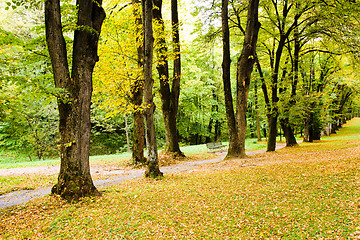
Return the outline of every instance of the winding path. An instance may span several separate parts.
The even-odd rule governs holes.
[[[4,208],[18,205],[26,203],[31,200],[44,196],[51,193],[51,188],[49,187],[47,188],[41,188],[34,190],[24,190],[12,192],[4,195],[0,196],[0,209]],[[117,169],[106,174],[110,177],[105,180],[100,180],[94,181],[95,187],[104,187],[117,184],[121,182],[137,178],[143,177],[145,170],[143,169],[133,169],[129,170]],[[184,162],[174,165],[159,168],[165,174],[176,173],[190,171],[198,167],[203,165],[208,164],[219,162],[223,160],[227,152],[223,152],[219,154],[217,158],[205,160],[197,161],[192,161]],[[49,173],[53,171],[53,169],[58,172],[59,166],[45,166],[43,167],[22,168],[16,169],[0,169],[0,176],[21,175],[26,171],[27,173],[31,172],[36,173]],[[249,156],[265,152],[265,149],[257,151],[247,152],[245,153]],[[285,147],[285,144],[280,143],[275,147],[278,149]],[[98,169],[94,168],[93,171],[99,171]]]

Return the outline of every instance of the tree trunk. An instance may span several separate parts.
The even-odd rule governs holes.
[[[297,144],[297,142],[294,133],[293,129],[290,125],[288,121],[290,120],[287,118],[283,118],[285,119],[281,119],[280,122],[282,130],[283,130],[286,141],[286,146],[288,147],[292,146],[296,146]]]
[[[58,100],[60,141],[61,161],[60,172],[58,178],[58,182],[52,189],[52,193],[57,194],[66,199],[77,199],[84,196],[99,194],[94,185],[90,174],[89,157],[90,132],[91,128],[90,119],[90,110],[92,91],[92,77],[93,69],[98,58],[97,53],[98,41],[102,23],[105,17],[105,13],[103,9],[101,0],[81,0],[77,1],[78,9],[78,16],[77,25],[86,27],[75,31],[73,47],[73,64],[71,78],[67,58],[66,46],[62,31],[60,1],[58,0],[45,0],[45,15],[46,39],[52,64],[55,83],[56,88],[60,89]]]
[[[312,136],[311,123],[311,117],[309,116],[310,117],[305,119],[304,130],[304,136],[303,141],[306,142],[313,142]]]
[[[137,79],[131,87],[131,101],[134,106],[133,121],[133,130],[132,153],[132,161],[134,165],[143,164],[147,161],[144,156],[144,148],[145,144],[144,140],[145,136],[144,131],[145,133],[144,126],[144,116],[142,106],[143,100],[143,82]]]
[[[268,114],[269,131],[268,134],[267,151],[275,151],[276,149],[276,145],[277,127],[277,122],[278,114]]]
[[[131,152],[130,147],[130,139],[129,134],[128,119],[126,112],[124,117],[125,119],[125,130],[127,142],[127,152],[129,153]]]
[[[239,143],[240,140],[236,121],[235,116],[233,104],[233,100],[231,88],[230,73],[231,60],[230,55],[230,37],[228,21],[228,0],[222,0],[222,14],[221,12],[222,20],[222,29],[223,51],[223,60],[222,64],[223,74],[223,82],[224,90],[225,104],[227,120],[229,135],[229,145],[228,152],[226,158],[240,157],[241,151]]]
[[[160,84],[160,94],[162,102],[162,109],[164,121],[166,142],[164,147],[165,151],[176,153],[177,155],[184,156],[180,149],[178,141],[177,125],[176,120],[177,119],[178,103],[180,88],[180,79],[181,75],[180,68],[180,49],[177,14],[177,1],[172,0],[172,13],[173,36],[175,57],[174,64],[174,74],[171,91],[170,89],[169,78],[168,55],[168,51],[165,36],[165,28],[162,16],[162,0],[153,0],[155,6],[153,10],[154,18],[159,26],[158,36],[156,40],[158,62],[157,71],[158,69]],[[176,8],[176,11],[173,9]]]
[[[258,10],[259,0],[250,0],[249,2],[247,18],[247,23],[242,51],[237,63],[237,103],[236,107],[237,111],[235,120],[231,119],[233,110],[232,105],[228,101],[233,99],[225,96],[227,112],[229,111],[228,118],[229,126],[229,133],[230,137],[234,133],[230,131],[230,127],[235,129],[237,137],[236,142],[231,144],[235,145],[234,149],[236,150],[235,155],[230,155],[228,151],[228,157],[246,157],[245,150],[246,124],[246,118],[248,94],[250,85],[250,79],[253,68],[255,62],[256,48],[258,33],[261,24],[258,21]],[[222,20],[223,42],[223,50],[224,54],[223,61],[223,78],[225,95],[230,94],[231,97],[230,76],[230,58],[229,37],[228,14],[228,0],[222,0]],[[229,144],[229,151],[230,149],[230,143]]]
[[[132,161],[134,165],[145,164],[146,160],[144,156],[144,147],[145,143],[144,140],[144,118],[142,105],[143,101],[143,94],[144,88],[143,80],[140,74],[135,81],[131,86],[131,96],[130,100],[134,108],[133,119],[133,133],[132,156]],[[140,0],[132,0],[134,8],[135,24],[136,25],[135,30],[138,34],[136,39],[137,51],[137,60],[139,69],[143,69],[143,41],[142,37],[143,32],[142,28],[143,28],[141,13]]]
[[[171,0],[171,15],[172,31],[173,47],[174,57],[175,55],[174,63],[174,67],[173,76],[171,97],[172,113],[172,125],[173,131],[172,129],[171,144],[169,140],[168,151],[171,152],[175,152],[181,156],[185,156],[181,151],[179,146],[178,139],[177,123],[176,123],[179,101],[180,90],[181,72],[181,65],[180,42],[180,35],[178,11],[178,0]]]
[[[211,142],[211,135],[213,123],[213,119],[210,119],[208,126],[208,134],[210,135],[206,136],[206,138],[205,142],[207,143]]]
[[[215,131],[214,137],[214,141],[217,141],[220,137],[221,139],[221,122],[218,120],[216,120],[215,124],[215,128],[214,133]]]
[[[285,109],[289,109],[294,106],[296,102],[295,99],[298,81],[299,61],[299,54],[301,46],[300,43],[298,27],[298,22],[297,17],[295,17],[294,22],[295,26],[296,26],[294,30],[294,47],[293,68],[293,74],[292,72],[293,79],[291,93],[291,98],[289,102],[289,107]],[[280,120],[280,123],[284,133],[286,140],[286,147],[298,145],[296,140],[293,129],[290,125],[289,121],[289,117],[285,113],[286,117],[285,118]]]
[[[257,81],[254,82],[255,105],[255,109],[256,125],[256,131],[257,141],[261,141],[262,139],[261,140],[260,123],[259,114],[258,97],[258,90]]]
[[[154,39],[153,39],[152,16],[152,11],[153,7],[152,0],[142,0],[144,24],[144,58],[143,74],[144,82],[144,105],[146,133],[146,139],[148,155],[147,164],[147,168],[145,176],[154,178],[162,176],[162,174],[160,171],[158,163],[158,157],[156,135],[154,121],[154,117],[155,105],[153,101],[153,94],[152,90],[154,82],[152,76],[153,54],[153,45]]]

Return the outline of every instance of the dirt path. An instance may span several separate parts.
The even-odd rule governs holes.
[[[119,168],[104,166],[94,166],[91,171],[94,175],[98,174],[107,175],[107,179],[94,181],[95,187],[103,187],[113,185],[125,181],[137,178],[140,178],[144,175],[145,169],[135,169]],[[23,204],[33,199],[44,196],[50,193],[51,188],[41,188],[34,190],[23,190],[14,192],[0,196],[0,209],[17,205]],[[217,154],[217,158],[198,161],[192,161],[184,162],[174,165],[159,168],[164,174],[184,172],[193,170],[203,165],[217,163],[223,160],[227,152],[222,152]],[[50,175],[59,173],[59,166],[40,166],[38,167],[19,168],[7,169],[0,169],[0,176],[16,176],[32,174],[45,174]],[[249,156],[265,152],[265,149],[260,151],[246,152]],[[285,147],[285,144],[281,143],[277,145],[277,149]]]

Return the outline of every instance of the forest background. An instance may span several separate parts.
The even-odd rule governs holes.
[[[285,126],[291,126],[294,133],[302,133],[306,142],[316,140],[324,133],[333,132],[347,120],[359,113],[358,80],[358,37],[359,33],[358,4],[345,2],[338,5],[331,2],[315,4],[285,1],[262,1],[259,10],[259,20],[261,24],[257,49],[257,69],[252,75],[249,93],[246,136],[260,141],[269,136],[269,122],[275,110],[279,121],[275,127],[280,133],[286,131]],[[14,2],[1,1],[0,72],[1,89],[0,98],[0,148],[5,155],[14,152],[27,156],[30,160],[52,158],[58,155],[59,149],[58,114],[56,97],[63,93],[54,87],[50,60],[46,42],[43,9],[42,3],[29,8],[20,5],[13,9]],[[221,1],[196,1],[196,3],[180,2],[179,6],[182,72],[177,121],[178,138],[180,145],[193,145],[216,141],[227,142],[229,138],[227,124],[222,76]],[[94,76],[94,89],[92,105],[90,155],[111,154],[127,151],[132,147],[133,117],[136,111],[131,102],[131,87],[142,71],[137,62],[136,27],[136,16],[133,4],[120,0],[104,1],[107,17],[103,25],[99,46],[99,61],[96,66]],[[230,1],[231,67],[231,80],[236,80],[236,60],[240,54],[246,22],[247,3]],[[165,127],[161,109],[159,78],[154,67],[155,125],[158,147],[165,145]],[[62,21],[67,43],[72,42],[76,8],[70,0],[62,3]],[[155,34],[163,34],[167,42],[171,42],[170,3],[163,1],[164,30],[155,25]],[[173,71],[174,54],[169,50],[168,55],[170,72]],[[155,42],[155,55],[162,45]],[[232,83],[232,94],[236,94],[236,85]],[[274,72],[278,77],[274,83]],[[168,44],[171,51],[174,45]]]

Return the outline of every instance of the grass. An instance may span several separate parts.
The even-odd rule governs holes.
[[[230,160],[202,167],[194,172],[168,175],[161,181],[142,179],[138,179],[102,189],[103,197],[87,198],[75,203],[68,203],[54,196],[48,196],[32,202],[26,205],[0,210],[0,238],[7,239],[224,239],[355,239],[360,237],[360,151],[358,139],[354,135],[360,135],[360,119],[355,119],[338,132],[336,141],[331,138],[315,143],[305,143],[297,147],[282,149],[274,153],[264,153],[245,160]]]
[[[7,193],[20,190],[31,190],[36,189],[42,187],[49,187],[53,186],[56,182],[56,176],[54,175],[27,175],[25,176],[0,177],[0,196]]]
[[[30,161],[29,157],[25,154],[22,154],[15,151],[0,151],[0,168],[5,169],[23,167],[47,166],[60,164],[60,160],[56,159],[36,160]],[[125,165],[126,161],[131,158],[131,153],[124,152],[124,153],[110,155],[106,155],[90,156],[90,162],[94,164],[101,165],[106,165],[110,164]],[[192,155],[211,152],[206,148],[206,144],[197,145],[185,146],[181,147],[181,149],[185,155],[190,156]],[[246,139],[246,147],[247,151],[253,151],[265,148],[266,147],[266,143],[257,143],[255,139]],[[223,144],[228,145],[228,142]]]

